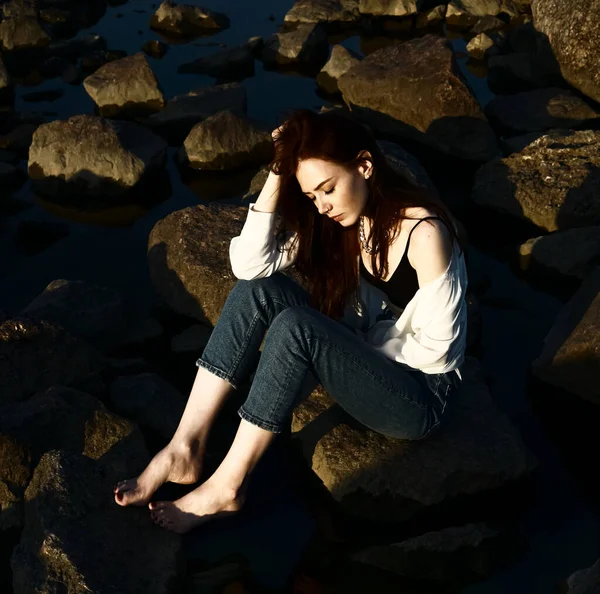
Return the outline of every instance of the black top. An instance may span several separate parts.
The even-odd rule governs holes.
[[[372,275],[368,271],[364,265],[361,256],[360,263],[360,272],[365,277],[368,282],[383,291],[391,302],[398,307],[405,308],[408,303],[414,296],[419,288],[417,274],[414,268],[410,264],[407,255],[411,235],[415,228],[423,221],[431,219],[439,220],[446,224],[443,220],[438,217],[429,216],[419,220],[413,227],[409,234],[406,246],[405,251],[399,264],[388,281],[378,280]]]

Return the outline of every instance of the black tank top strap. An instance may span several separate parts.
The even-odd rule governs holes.
[[[434,219],[435,220],[439,220],[443,223],[448,227],[447,223],[441,218],[439,217],[433,216],[429,216],[418,220],[418,221],[413,227],[409,233],[406,246],[405,253],[406,254],[408,250],[408,247],[412,233],[417,226],[422,222],[426,220]]]

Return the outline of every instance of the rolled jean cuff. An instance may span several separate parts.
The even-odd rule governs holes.
[[[242,406],[238,411],[238,415],[243,419],[252,424],[257,426],[262,429],[275,433],[281,433],[284,428],[259,418],[247,412]]]
[[[220,369],[208,363],[201,358],[196,360],[196,366],[205,368],[212,373],[222,379],[228,382],[233,388],[237,390],[238,388],[237,384],[230,374],[226,373]]]

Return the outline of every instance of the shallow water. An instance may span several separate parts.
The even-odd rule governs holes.
[[[520,528],[529,545],[518,560],[486,580],[461,590],[465,594],[490,594],[514,592],[541,593],[553,592],[558,581],[567,578],[573,571],[592,565],[600,554],[600,515],[586,502],[590,496],[575,483],[572,466],[565,467],[566,458],[548,432],[548,419],[534,411],[530,400],[544,398],[543,389],[528,387],[528,370],[532,359],[539,354],[544,336],[561,306],[559,298],[530,287],[516,276],[508,264],[474,247],[471,256],[478,267],[487,271],[492,281],[482,303],[483,329],[482,361],[493,397],[520,430],[524,440],[540,461],[535,502],[522,519]],[[12,216],[0,218],[0,308],[14,315],[53,280],[60,278],[83,280],[116,288],[124,298],[131,314],[144,315],[157,301],[147,273],[146,250],[148,236],[155,223],[169,213],[215,197],[184,185],[174,161],[174,149],[169,150],[168,168],[172,191],[168,197],[150,208],[128,205],[94,214],[53,206],[33,197],[28,184],[13,196],[27,207]],[[292,2],[258,0],[250,4],[241,0],[204,0],[199,4],[229,14],[232,27],[220,33],[185,44],[173,45],[163,59],[148,58],[167,98],[215,82],[209,77],[176,73],[179,65],[219,49],[197,45],[212,42],[233,45],[259,34],[265,37],[277,30]],[[268,71],[257,60],[255,76],[242,81],[248,93],[248,113],[274,127],[284,111],[299,107],[318,108],[326,102],[317,93],[313,78]],[[101,21],[84,32],[98,32],[107,39],[109,49],[121,49],[135,54],[148,39],[162,39],[147,26],[153,9],[146,1],[131,0],[125,5],[108,8]],[[71,87],[52,79],[34,87],[17,88],[16,110],[52,112],[57,119],[94,111],[94,105],[82,86]],[[37,254],[29,254],[27,246],[17,241],[18,225],[27,221],[61,222],[67,226],[69,235]],[[458,62],[482,106],[493,97],[484,79],[472,74],[463,55]],[[27,103],[21,98],[27,92],[64,88],[65,94],[55,102]],[[453,200],[465,200],[469,182],[467,175],[460,185],[440,184],[441,192]],[[342,43],[360,52],[361,40],[355,35]],[[458,37],[452,41],[456,51],[464,51],[465,41]],[[239,193],[224,201],[239,203]],[[582,450],[581,456],[591,458],[591,453]],[[564,429],[577,434],[577,426]],[[595,473],[595,466],[588,465],[589,473]]]

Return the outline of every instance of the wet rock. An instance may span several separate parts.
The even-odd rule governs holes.
[[[187,73],[202,74],[224,80],[238,80],[249,77],[254,75],[254,48],[246,43],[238,46],[232,47],[203,57],[182,65],[178,67],[178,72],[183,73]]]
[[[447,6],[442,4],[424,12],[420,12],[417,16],[415,23],[416,29],[422,29],[435,26],[443,22],[445,18]]]
[[[13,18],[5,18],[0,24],[0,49],[7,52],[18,50],[44,48],[50,44],[50,38],[35,17],[25,16],[20,16]]]
[[[0,195],[6,191],[13,190],[21,186],[24,182],[26,178],[25,174],[17,167],[8,163],[0,162]]]
[[[45,321],[36,321],[21,317],[7,320],[0,325],[0,396],[2,405],[27,399],[35,393],[55,385],[60,385],[87,388],[87,384],[92,384],[105,368],[105,363],[99,352],[85,342],[70,335],[62,328]]]
[[[174,337],[171,342],[171,350],[176,353],[191,352],[196,352],[200,355],[208,342],[212,332],[210,328],[204,325],[197,324],[187,329]]]
[[[105,50],[107,47],[106,40],[101,36],[97,34],[91,34],[83,37],[62,41],[53,42],[47,49],[46,53],[50,56],[54,56],[67,59],[72,62],[76,61],[82,56],[98,50]]]
[[[554,233],[530,239],[519,247],[519,257],[521,270],[533,270],[558,279],[568,277],[582,280],[591,274],[594,269],[600,265],[600,225],[590,227],[582,227]]]
[[[230,23],[228,17],[224,14],[220,13],[198,6],[183,4],[178,4],[168,0],[164,0],[152,17],[150,22],[150,26],[155,29],[174,35],[183,36],[193,36],[205,33],[216,32],[229,27]]]
[[[359,22],[360,16],[358,8],[359,3],[358,0],[297,0],[292,7],[284,17],[284,22],[289,23],[325,23],[330,25],[334,24]]]
[[[495,136],[487,121],[479,104],[470,91],[459,71],[453,51],[445,39],[430,34],[421,38],[380,49],[367,56],[337,80],[345,101],[358,117],[393,139],[411,138],[451,155],[468,160],[487,161],[498,154]]]
[[[80,115],[65,121],[59,120],[40,126],[34,135],[29,155],[29,175],[37,192],[52,196],[64,193],[85,196],[122,195],[138,186],[152,170],[164,165],[166,154],[166,143],[148,130],[136,124],[127,122],[112,122],[96,116]]]
[[[246,112],[247,96],[245,88],[240,83],[228,83],[209,87],[201,87],[186,94],[177,96],[169,100],[165,108],[145,120],[145,124],[164,137],[172,144],[181,144],[194,126],[201,121],[223,110],[227,110],[241,116]]]
[[[229,246],[230,238],[240,233],[247,215],[248,206],[238,207],[215,204],[200,204],[171,213],[156,223],[149,236],[148,249],[148,262],[151,280],[157,292],[168,307],[179,313],[190,316],[213,328],[219,318],[224,302],[237,280],[232,273],[229,258]]]
[[[566,594],[594,594],[600,590],[600,559],[589,568],[580,570],[572,574],[568,579],[564,588],[560,590]]]
[[[48,90],[23,94],[21,97],[23,101],[30,102],[50,102],[54,101],[58,99],[64,95],[64,89],[48,89]]]
[[[104,65],[127,57],[127,52],[120,50],[95,50],[82,58],[80,64],[81,70],[88,75],[96,71]]]
[[[194,126],[185,141],[179,155],[182,163],[189,164],[193,169],[214,170],[223,170],[260,164],[269,161],[272,156],[272,142],[270,132],[265,129],[261,129],[250,120],[236,115],[229,111],[221,111]]]
[[[337,81],[341,76],[360,61],[361,57],[357,54],[341,45],[334,45],[329,59],[316,77],[316,81],[319,87],[327,93],[333,94],[339,92]]]
[[[143,45],[141,49],[148,55],[159,59],[163,57],[168,52],[169,46],[161,41],[155,40],[149,40]]]
[[[111,591],[132,592],[138,590],[153,594],[165,594],[181,588],[185,565],[181,547],[181,537],[174,533],[157,529],[146,510],[124,509],[116,504],[112,496],[112,486],[118,477],[101,461],[94,461],[82,455],[60,450],[52,450],[43,456],[26,491],[25,527],[19,544],[14,550],[11,561],[15,594],[53,590],[72,594],[85,591],[107,592]]]
[[[531,5],[536,29],[548,38],[563,76],[569,83],[586,95],[600,102],[600,39],[598,35],[600,24],[600,4],[592,0],[532,0]]]
[[[600,189],[600,132],[591,130],[573,131],[553,130],[534,141],[521,151],[504,158],[497,158],[484,165],[476,172],[472,194],[473,200],[479,204],[499,210],[528,221],[548,231],[553,231],[600,224],[600,205],[596,198]]]
[[[141,433],[132,423],[112,413],[97,399],[85,393],[69,388],[56,386],[41,392],[25,402],[14,403],[3,407],[0,419],[0,530],[23,526],[24,494],[34,470],[44,453],[53,449],[60,449],[84,455],[95,460],[100,459],[114,447],[122,450],[118,459],[113,460],[124,471],[137,469],[132,463],[138,458],[144,459],[148,456]],[[131,446],[129,452],[122,449],[127,445]]]
[[[23,252],[27,255],[32,255],[40,252],[44,250],[69,234],[69,225],[64,223],[51,221],[43,221],[25,220],[19,222],[16,235],[16,241]]]
[[[82,281],[69,281],[61,279],[52,281],[41,294],[23,309],[22,314],[32,319],[43,320],[63,327],[72,335],[82,338],[99,349],[108,349],[116,343],[125,326],[123,303],[118,293],[111,288],[98,286]]]
[[[306,23],[286,26],[265,41],[265,45],[262,51],[261,57],[265,64],[272,67],[286,65],[301,65],[311,67],[321,67],[327,59],[328,43],[325,26],[321,23],[316,24]]]
[[[575,128],[587,122],[593,125],[592,120],[597,120],[600,116],[600,112],[587,103],[579,96],[566,89],[556,88],[545,88],[516,94],[496,97],[486,105],[485,112],[492,125],[497,126],[504,135],[513,135],[536,131],[542,131],[552,128]]]
[[[472,58],[479,60],[482,60],[488,57],[499,53],[504,42],[504,38],[500,35],[496,34],[480,33],[467,44],[467,50]]]
[[[382,17],[385,16],[402,17],[416,15],[419,11],[419,2],[416,0],[404,0],[392,2],[388,0],[359,0],[359,11],[361,15],[369,15]]]
[[[389,438],[370,430],[351,419],[320,386],[295,410],[292,422],[293,437],[300,445],[308,463],[344,511],[375,522],[401,522],[419,513],[424,513],[424,508],[461,496],[472,495],[496,488],[529,475],[538,465],[506,415],[496,407],[483,380],[483,373],[476,359],[467,357],[463,371],[463,384],[445,413],[446,419],[437,432],[426,439],[415,442]]]
[[[587,277],[575,295],[562,309],[545,339],[544,346],[541,354],[533,363],[533,373],[541,380],[596,404],[600,404],[600,384],[598,380],[598,371],[600,367],[600,267]]]
[[[164,107],[165,101],[156,79],[143,52],[106,64],[84,80],[84,87],[97,105],[102,116],[111,117],[131,115],[144,115],[158,111]]]

